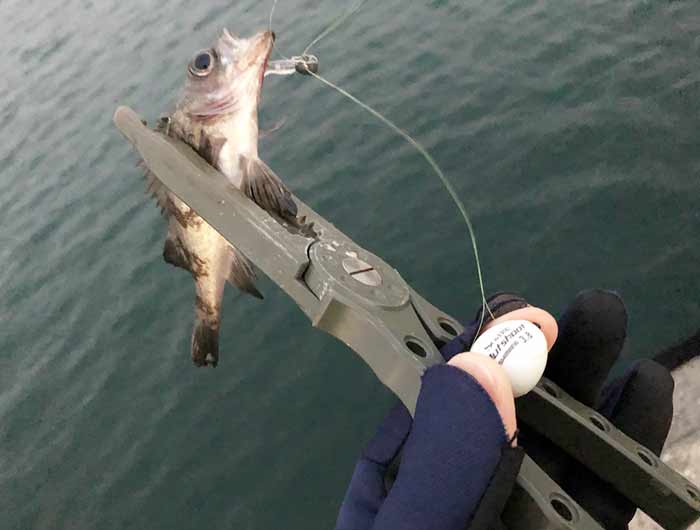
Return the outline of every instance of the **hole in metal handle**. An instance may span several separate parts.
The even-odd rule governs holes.
[[[700,503],[700,494],[696,489],[689,485],[686,489],[688,494],[694,502],[699,503]]]
[[[637,454],[642,461],[650,467],[654,467],[658,466],[656,457],[647,450],[642,448],[637,448]]]
[[[556,494],[550,499],[550,505],[563,520],[570,523],[575,521],[577,518],[577,510],[571,501],[562,495]]]
[[[405,338],[405,345],[417,356],[423,358],[427,357],[428,353],[427,349],[423,345],[419,340],[412,337]]]
[[[602,418],[596,415],[592,415],[588,418],[594,426],[598,429],[604,432],[609,432],[611,429],[609,423]]]
[[[459,334],[451,322],[450,322],[445,319],[439,319],[438,322],[441,329],[445,331],[445,332],[453,337],[455,337]]]
[[[559,398],[560,394],[557,388],[556,388],[551,384],[547,382],[543,382],[542,384],[542,388],[550,395],[555,398]]]

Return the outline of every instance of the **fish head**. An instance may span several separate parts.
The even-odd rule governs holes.
[[[263,31],[249,38],[236,37],[225,28],[213,47],[196,52],[188,66],[185,90],[177,107],[192,117],[208,118],[231,113],[244,109],[256,108],[260,98],[264,75],[275,38],[274,33],[270,31]]]

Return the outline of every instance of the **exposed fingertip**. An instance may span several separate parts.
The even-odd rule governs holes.
[[[514,439],[517,431],[517,423],[513,393],[509,379],[504,369],[494,360],[486,356],[470,352],[464,352],[453,357],[448,364],[462,370],[472,376],[487,393],[493,402],[502,420],[509,439]]]
[[[558,335],[558,325],[556,319],[548,312],[540,308],[531,306],[515,309],[502,315],[483,326],[481,334],[494,327],[504,322],[516,320],[524,320],[535,324],[542,332],[547,342],[547,351],[551,350],[556,342]]]

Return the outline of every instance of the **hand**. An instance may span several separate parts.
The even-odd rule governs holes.
[[[410,415],[401,404],[392,411],[366,449],[357,466],[338,519],[337,530],[356,530],[374,528],[418,528],[463,529],[474,512],[498,461],[499,447],[505,438],[499,438],[492,418],[497,417],[508,425],[507,399],[495,398],[499,384],[489,387],[488,378],[472,373],[476,378],[443,365],[426,372],[413,430]],[[651,361],[641,362],[601,392],[609,371],[618,357],[626,335],[626,312],[620,299],[610,292],[590,291],[579,295],[560,319],[560,336],[552,350],[546,374],[577,399],[590,406],[599,405],[599,410],[625,432],[658,454],[666,437],[671,417],[672,381],[667,371]],[[593,516],[609,529],[625,528],[634,513],[635,507],[547,441],[524,428],[520,441],[529,454]],[[471,345],[479,322],[479,315],[460,337],[442,349],[443,356],[454,366],[471,357],[459,354]],[[517,296],[503,294],[490,298],[489,305],[496,317],[526,308],[526,302]],[[388,493],[384,480],[396,455],[405,445],[404,456],[396,487]],[[477,418],[478,407],[469,409],[473,417],[465,413],[464,403],[473,402],[482,390],[490,399],[481,404],[482,418]],[[464,421],[479,428],[462,429]],[[457,385],[460,380],[474,381],[470,384]],[[473,365],[460,367],[474,373]],[[488,440],[478,437],[488,430]]]
[[[461,530],[473,516],[501,461],[512,462],[512,481],[519,466],[519,458],[501,458],[515,442],[516,424],[513,395],[505,371],[490,358],[472,353],[461,353],[471,345],[479,327],[477,318],[460,337],[441,350],[448,364],[431,368],[425,373],[413,423],[408,412],[402,404],[395,407],[381,426],[377,435],[366,448],[356,468],[337,522],[337,530],[384,529]],[[399,451],[403,451],[400,471],[390,492],[385,481],[391,474],[391,467]]]

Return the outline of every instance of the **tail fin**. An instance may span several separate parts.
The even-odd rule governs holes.
[[[670,347],[657,354],[653,359],[657,362],[671,371],[676,369],[696,358],[700,358],[700,329],[698,332],[676,345]]]
[[[199,318],[195,321],[195,325],[192,337],[192,360],[197,367],[207,366],[217,367],[219,356],[219,331],[218,326]]]

